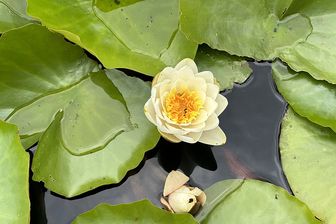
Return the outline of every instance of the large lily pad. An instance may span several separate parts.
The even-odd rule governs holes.
[[[14,28],[20,27],[27,24],[32,22],[33,20],[29,18],[26,14],[25,9],[26,11],[26,0],[0,0],[0,33],[1,33],[5,32]]]
[[[81,107],[89,107],[88,102],[96,101],[98,98],[106,103],[109,97],[113,93],[105,93],[105,90],[100,90],[101,94],[93,96],[89,95],[89,91],[71,95],[66,97],[66,93],[73,93],[76,91],[67,90],[75,85],[81,85],[81,80],[85,79],[88,73],[96,69],[97,65],[85,55],[83,51],[78,47],[66,42],[61,35],[51,33],[47,29],[37,25],[29,25],[18,29],[10,31],[2,35],[0,41],[0,54],[7,57],[0,57],[0,94],[3,98],[0,102],[0,118],[8,121],[17,125],[19,129],[21,137],[26,139],[31,136],[29,143],[24,145],[28,147],[36,142],[39,136],[38,134],[44,131],[48,126],[57,110],[64,108],[67,103],[79,101],[80,95],[82,100]],[[72,125],[77,129],[77,134],[82,132],[81,128],[85,128],[86,132],[93,132],[92,128],[88,128],[92,123],[85,119],[84,126],[74,124],[78,119],[71,119],[81,114],[75,109],[73,104],[71,113],[68,113],[68,119],[74,122],[68,122],[68,132],[73,130]],[[94,124],[105,123],[96,118],[103,114],[92,113],[89,117],[95,119]],[[112,87],[115,96],[120,98],[120,95],[116,89]],[[128,117],[124,104],[122,105],[122,112]],[[73,144],[67,144],[69,149],[81,148],[79,147],[73,147]],[[74,143],[83,136],[76,135],[74,139]],[[74,153],[80,153],[86,150],[74,150]],[[89,90],[97,93],[97,88]],[[111,111],[103,110],[105,115]],[[60,96],[57,101],[55,96]],[[93,134],[91,140],[96,137]],[[72,137],[68,134],[66,138]],[[47,101],[52,99],[56,101]],[[98,137],[102,139],[103,135]],[[70,105],[66,106],[71,109]]]
[[[79,1],[67,0],[57,0],[53,1],[45,0],[28,0],[28,11],[30,15],[39,19],[49,28],[63,34],[65,37],[86,49],[93,54],[108,68],[127,68],[141,72],[153,76],[167,65],[175,66],[175,64],[183,58],[188,57],[193,58],[196,52],[197,44],[190,41],[179,31],[179,0],[173,0],[170,1],[162,0],[127,1],[121,8],[104,0],[97,1],[93,0],[83,0]]]
[[[17,134],[17,128],[13,125],[0,121],[0,152],[1,156],[0,161],[0,168],[1,172],[0,181],[0,223],[13,224],[29,224],[30,216],[29,187],[29,155],[26,153],[21,145],[19,136]]]
[[[297,199],[282,188],[275,186],[271,184],[255,180],[247,180],[243,181],[239,180],[227,180],[216,183],[205,191],[208,198],[204,208],[210,206],[214,209],[196,218],[203,224],[215,224],[219,223],[234,224],[240,223],[259,224],[285,224],[316,224],[320,223],[314,216],[305,204]]]
[[[331,83],[336,84],[336,72],[334,64],[336,57],[336,1],[332,0],[321,0],[317,1],[307,0],[294,0],[286,14],[287,15],[299,13],[309,18],[312,25],[313,31],[305,41],[301,42],[292,48],[289,48],[281,52],[280,58],[288,63],[291,68],[297,71],[305,71],[312,75],[315,79],[322,80],[326,80]]]
[[[100,149],[120,134],[131,129],[132,125],[129,119],[129,114],[124,104],[123,99],[119,92],[102,71],[92,74],[87,78],[69,88],[53,94],[46,95],[15,111],[12,115],[7,118],[7,122],[17,124],[20,130],[20,134],[24,136],[32,136],[45,130],[53,120],[56,113],[61,110],[65,113],[61,123],[61,140],[63,145],[72,153],[76,155],[86,154]]]
[[[332,224],[336,223],[336,208],[335,204],[336,198],[336,180],[334,177],[336,170],[336,134],[330,129],[319,126],[296,114],[290,107],[283,121],[280,139],[280,149],[282,165],[290,185],[296,197],[302,200],[311,208],[315,215],[327,224]]]
[[[52,123],[48,128],[41,138],[36,152],[34,156],[32,168],[34,173],[33,179],[37,181],[43,181],[46,187],[55,192],[64,196],[69,197],[75,196],[102,185],[107,184],[118,183],[126,174],[130,170],[136,167],[143,159],[144,153],[155,146],[160,136],[156,129],[146,118],[144,114],[143,107],[150,94],[150,84],[133,77],[129,77],[117,70],[107,71],[107,76],[120,92],[125,102],[130,115],[130,120],[133,126],[131,130],[121,133],[99,151],[81,156],[76,156],[72,154],[66,149],[62,143],[62,119],[64,119],[65,113],[59,112]]]
[[[260,60],[272,59],[276,57],[280,51],[293,46],[297,43],[305,40],[311,31],[310,20],[299,14],[295,14],[288,16],[284,16],[287,9],[291,4],[291,0],[269,0],[265,1],[255,0],[211,0],[207,1],[199,0],[181,0],[181,28],[187,37],[199,43],[205,43],[215,49],[226,51],[234,55],[251,57]]]
[[[224,52],[218,51],[205,46],[199,46],[195,60],[200,71],[211,71],[214,75],[220,85],[220,90],[222,91],[225,89],[231,89],[235,83],[242,83],[248,78],[252,71],[247,62],[241,58],[234,56],[232,56]]]
[[[272,65],[273,72],[273,76],[279,91],[295,111],[302,116],[307,118],[313,122],[325,127],[329,127],[336,131],[336,86],[325,81],[317,81],[308,74],[304,72],[300,72],[298,73],[293,71],[284,65],[279,60]]]
[[[15,109],[27,104],[42,96],[48,92],[54,92],[58,90],[66,88],[78,82],[97,66],[92,60],[88,59],[84,53],[80,48],[68,43],[59,35],[51,33],[44,27],[37,25],[29,25],[18,29],[7,32],[0,37],[0,55],[4,55],[7,57],[0,57],[0,94],[3,98],[0,102],[0,119],[6,119]]]
[[[78,216],[71,224],[92,224],[90,223],[108,224],[112,223],[117,224],[135,224],[133,223],[142,224],[195,224],[197,223],[190,214],[175,214],[168,212],[153,205],[150,201],[146,200],[134,202],[133,203],[116,205],[102,204],[91,210]]]

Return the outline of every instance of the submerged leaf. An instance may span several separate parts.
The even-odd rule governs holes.
[[[134,202],[133,203],[116,205],[102,204],[91,210],[78,216],[71,224],[90,224],[95,223],[104,224],[108,224],[112,223],[117,224],[135,224],[133,223],[142,224],[195,224],[197,223],[190,214],[174,214],[161,209],[153,205],[150,201],[146,200]]]
[[[317,217],[327,224],[332,224],[336,223],[336,208],[335,204],[336,198],[336,179],[334,177],[336,170],[336,134],[330,129],[319,126],[296,114],[290,107],[282,123],[282,127],[280,139],[280,149],[282,165],[292,190],[296,197],[305,202],[312,210]]]
[[[307,0],[293,0],[290,8],[286,13],[286,15],[297,13],[309,18],[313,30],[306,40],[301,42],[294,47],[286,49],[280,53],[280,58],[286,62],[293,69],[297,71],[305,71],[312,75],[316,79],[321,80],[325,80],[336,85],[336,70],[334,64],[336,57],[336,1],[332,0],[321,0],[317,1]]]
[[[205,213],[201,210],[200,214],[195,218],[203,224],[216,224],[225,222],[227,224],[247,223],[252,224],[285,224],[316,224],[320,223],[314,216],[305,204],[300,201],[281,188],[268,183],[255,180],[227,180],[216,183],[205,191],[208,199],[203,209],[208,209]]]
[[[13,125],[8,124],[0,120],[0,168],[1,172],[0,181],[0,223],[13,224],[28,224],[30,219],[29,185],[29,154],[25,152],[21,145],[19,137],[17,134],[17,128]]]
[[[200,71],[211,71],[219,83],[220,85],[220,90],[222,91],[226,89],[232,89],[234,83],[242,83],[248,78],[252,71],[247,62],[239,57],[232,56],[224,52],[217,51],[205,46],[200,46],[197,53],[195,60],[198,67]]]
[[[313,122],[325,127],[331,127],[336,133],[336,86],[325,81],[317,81],[308,74],[304,72],[297,73],[291,70],[279,61],[276,61],[272,66],[274,80],[279,91],[295,111],[302,116],[307,118]]]
[[[294,46],[297,42],[304,41],[311,31],[311,26],[309,20],[300,14],[295,14],[284,16],[284,14],[291,3],[291,0],[269,0],[265,1],[253,0],[211,0],[207,1],[199,0],[181,0],[181,28],[188,38],[194,40],[198,43],[206,43],[212,48],[226,51],[233,55],[252,57],[258,60],[274,59],[278,54],[278,52],[290,47]]]
[[[120,92],[125,102],[130,115],[130,120],[133,126],[131,130],[124,132],[120,134],[99,151],[81,156],[76,156],[70,153],[64,146],[61,141],[62,135],[62,119],[64,119],[65,113],[58,113],[50,126],[40,139],[40,143],[34,156],[32,168],[34,174],[33,179],[37,181],[43,181],[48,189],[67,197],[73,197],[102,185],[116,183],[122,180],[128,171],[136,167],[143,160],[144,153],[155,146],[159,138],[159,134],[154,126],[149,123],[144,115],[143,106],[150,94],[150,88],[149,83],[146,83],[136,78],[129,77],[122,73],[115,70],[107,71],[107,76]]]
[[[134,70],[153,76],[163,68],[169,65],[174,65],[182,59],[188,57],[193,58],[196,52],[197,44],[190,41],[179,31],[179,0],[173,0],[168,1],[162,0],[127,1],[122,7],[118,7],[103,0],[98,1],[90,0],[75,1],[69,0],[57,0],[53,1],[45,0],[28,0],[28,10],[29,14],[40,19],[47,27],[60,33],[70,40],[86,49],[93,54],[108,68],[128,68]]]

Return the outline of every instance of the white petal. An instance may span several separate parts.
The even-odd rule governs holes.
[[[206,110],[205,109],[202,109],[201,108],[200,113],[194,121],[192,121],[191,125],[197,125],[202,123],[206,121],[208,117],[208,114]]]
[[[211,98],[215,100],[216,99],[218,94],[219,94],[219,87],[217,85],[213,84],[207,84],[206,95]]]
[[[186,58],[184,59],[178,63],[175,67],[176,70],[180,70],[181,68],[186,67],[190,68],[194,74],[198,73],[198,69],[197,66],[193,60],[189,58]]]
[[[180,128],[181,127],[175,127],[177,126],[168,123],[164,123],[164,124],[167,128],[168,129],[168,133],[175,135],[184,135],[188,133],[189,132],[185,130]]]
[[[159,130],[160,133],[162,137],[169,141],[174,143],[178,143],[182,141],[174,136],[174,135],[162,132]]]
[[[166,211],[167,210],[174,213],[173,209],[172,209],[167,201],[162,197],[160,199],[161,204],[165,207]]]
[[[181,79],[186,81],[192,79],[196,78],[195,77],[193,72],[191,68],[184,66],[186,67],[182,67],[178,72],[177,70],[178,75],[178,79]]]
[[[149,99],[146,103],[144,107],[144,112],[148,120],[155,125],[156,125],[156,121],[155,116],[156,118],[155,112],[151,99]]]
[[[216,101],[218,104],[218,106],[216,110],[215,111],[216,114],[219,115],[224,111],[228,104],[228,102],[227,98],[220,94],[219,94],[216,99]]]
[[[226,140],[226,136],[224,132],[222,131],[220,127],[217,127],[217,128],[207,131],[203,132],[203,133],[200,139],[199,138],[199,142],[210,145],[220,145],[225,144]]]
[[[190,211],[194,206],[197,202],[196,198],[193,194],[174,192],[168,196],[168,200],[169,204],[174,211],[174,212],[179,213],[186,213]]]
[[[193,125],[195,124],[191,124],[185,127],[180,127],[187,131],[190,132],[199,132],[203,131],[203,130],[205,126],[205,122],[202,122],[198,124]]]
[[[203,107],[206,111],[208,114],[208,116],[214,113],[218,106],[218,103],[213,99],[209,97],[207,97],[204,103]]]
[[[215,84],[216,83],[212,72],[208,71],[205,71],[195,74],[195,77],[199,77],[204,79],[207,83],[211,84]]]
[[[218,127],[219,123],[219,120],[216,114],[214,112],[212,115],[211,114],[207,120],[206,119],[204,131],[212,130],[213,129],[217,127]]]
[[[152,83],[152,85],[155,85],[163,81],[168,80],[175,80],[177,76],[178,75],[176,70],[174,68],[170,67],[168,67],[164,68],[158,75],[156,75]]]
[[[192,144],[198,142],[202,134],[202,132],[190,132],[190,133],[183,135],[174,135],[178,138],[184,142],[190,143]]]
[[[182,172],[173,170],[173,171],[170,172],[166,178],[164,186],[163,194],[165,197],[182,187],[184,185],[189,181],[189,177],[187,176],[183,173]]]

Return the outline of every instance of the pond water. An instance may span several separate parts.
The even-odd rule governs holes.
[[[105,186],[70,200],[59,196],[44,189],[42,184],[31,182],[32,217],[31,223],[68,224],[78,215],[93,208],[101,202],[113,204],[124,203],[147,198],[160,207],[159,199],[162,192],[164,181],[167,173],[173,169],[180,169],[190,176],[192,184],[203,189],[220,180],[234,178],[252,178],[264,180],[290,190],[285,177],[282,172],[278,149],[278,140],[281,121],[286,109],[286,104],[276,91],[272,78],[270,63],[250,63],[254,73],[244,84],[235,86],[232,90],[222,93],[228,98],[229,106],[220,117],[220,125],[226,134],[228,140],[224,146],[216,147],[211,147],[201,144],[190,145],[186,144],[173,144],[161,139],[156,148],[147,153],[145,159],[138,168],[130,172],[121,184]]]

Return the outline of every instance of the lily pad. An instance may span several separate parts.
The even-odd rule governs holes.
[[[3,33],[7,31],[33,22],[33,20],[28,17],[25,12],[26,6],[26,1],[24,0],[0,0],[0,33]]]
[[[317,81],[308,74],[304,72],[295,72],[284,65],[279,60],[272,65],[274,79],[279,91],[295,111],[302,116],[307,118],[313,122],[325,127],[329,127],[336,131],[336,86],[325,81]]]
[[[209,1],[197,0],[181,0],[180,6],[181,8],[181,29],[188,38],[200,43],[206,43],[212,48],[226,51],[232,55],[245,56],[261,60],[275,59],[280,51],[293,46],[297,43],[305,40],[307,36],[311,33],[311,27],[309,19],[299,14],[294,14],[287,16],[283,16],[290,5],[292,0],[279,0],[269,1],[249,0],[213,0]]]
[[[29,155],[26,153],[21,145],[19,136],[17,134],[18,130],[14,125],[8,124],[0,120],[0,152],[1,156],[0,161],[0,168],[1,172],[0,181],[0,223],[13,224],[21,223],[24,224],[29,224],[30,216],[29,187]]]
[[[306,40],[299,43],[294,48],[288,48],[280,53],[280,58],[286,62],[290,67],[296,71],[305,71],[312,75],[315,79],[322,80],[326,80],[331,83],[336,84],[336,71],[334,65],[336,58],[336,1],[332,0],[321,0],[317,1],[305,0],[294,0],[286,14],[287,15],[298,13],[308,18],[312,25],[313,30]]]
[[[141,224],[195,224],[197,223],[190,214],[175,214],[168,212],[153,205],[150,201],[146,200],[134,202],[133,203],[116,205],[102,204],[91,210],[78,216],[71,224],[92,224],[90,223],[108,224],[112,223],[117,224],[132,224],[136,223]]]
[[[336,208],[335,204],[336,198],[336,179],[334,178],[336,167],[336,134],[328,128],[321,127],[298,115],[290,108],[289,109],[283,121],[280,139],[280,149],[282,165],[290,185],[296,197],[303,201],[311,208],[315,215],[327,224],[331,224],[336,223]]]
[[[91,74],[85,79],[69,88],[60,91],[56,93],[46,95],[15,111],[12,115],[7,118],[8,122],[18,125],[21,136],[31,136],[44,131],[53,120],[56,113],[61,110],[65,113],[61,123],[61,141],[70,153],[77,155],[86,154],[100,149],[120,134],[131,129],[132,125],[129,119],[129,114],[124,104],[124,101],[119,92],[106,76],[103,71]]]
[[[102,185],[116,183],[120,182],[128,171],[137,167],[143,158],[145,152],[154,147],[158,141],[160,136],[156,129],[147,119],[144,114],[143,107],[150,94],[150,84],[144,82],[139,79],[127,76],[119,71],[112,70],[106,72],[108,77],[120,92],[125,102],[130,115],[130,120],[133,126],[133,128],[120,134],[99,151],[85,155],[77,156],[70,153],[64,146],[61,141],[62,135],[62,121],[65,115],[65,112],[59,112],[51,124],[41,138],[36,152],[33,159],[32,169],[34,174],[33,179],[37,181],[43,181],[48,189],[66,197],[72,197],[93,189]]]
[[[7,57],[0,57],[0,94],[3,98],[0,102],[0,119],[5,119],[16,109],[25,105],[49,92],[54,92],[58,90],[66,88],[78,82],[82,79],[90,72],[95,69],[97,65],[84,54],[83,50],[67,42],[59,35],[51,33],[45,28],[39,25],[29,25],[18,29],[9,31],[2,35],[0,39],[0,54]]]
[[[97,66],[93,61],[88,58],[80,48],[66,42],[61,35],[51,33],[45,28],[39,25],[29,25],[15,30],[8,31],[0,37],[0,54],[7,57],[0,57],[0,94],[3,98],[0,102],[0,119],[5,119],[9,122],[16,124],[19,129],[21,137],[26,138],[30,136],[35,135],[25,146],[28,147],[36,142],[39,136],[36,134],[43,132],[48,126],[52,119],[53,115],[52,109],[55,109],[54,114],[61,108],[59,102],[48,102],[35,104],[56,95],[61,95],[74,85],[79,85],[80,81],[86,78],[89,72],[96,70]],[[58,100],[63,102],[63,108],[66,101],[70,102],[68,98]],[[78,94],[71,97],[78,97]],[[94,117],[95,113],[89,116]],[[28,109],[31,113],[26,113]],[[86,132],[91,131],[88,128]]]
[[[173,0],[170,1],[160,0],[128,1],[123,7],[114,7],[114,4],[110,5],[105,1],[84,0],[80,1],[64,0],[48,1],[50,0],[28,0],[28,13],[34,17],[39,19],[50,29],[63,34],[68,39],[86,49],[94,55],[108,68],[126,68],[138,71],[153,76],[160,71],[167,65],[174,66],[182,59],[186,57],[194,58],[198,44],[188,40],[179,30],[179,0]]]
[[[200,216],[195,217],[203,224],[220,223],[224,221],[227,224],[247,223],[252,224],[284,224],[282,223],[291,224],[316,224],[320,223],[314,216],[305,204],[300,201],[283,189],[274,185],[268,183],[255,180],[227,180],[216,183],[205,191],[207,197],[207,201],[204,207],[205,210],[208,206],[212,206],[213,209]]]
[[[220,90],[222,91],[226,89],[232,89],[235,82],[236,83],[243,83],[248,78],[252,71],[247,62],[239,57],[230,55],[228,53],[215,50],[205,46],[200,46],[197,53],[195,60],[200,71],[211,71],[214,75],[220,85]]]

